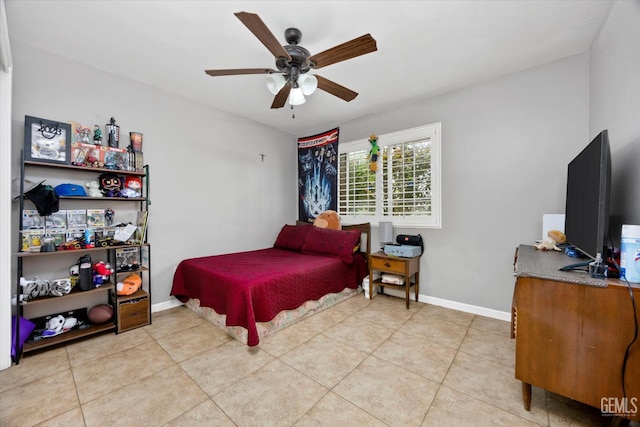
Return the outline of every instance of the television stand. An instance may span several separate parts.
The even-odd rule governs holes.
[[[621,371],[626,348],[634,338],[634,314],[628,286],[618,279],[596,279],[583,272],[558,270],[568,261],[565,254],[553,251],[537,251],[534,246],[521,245],[516,252],[515,266],[516,282],[513,296],[511,337],[515,339],[515,378],[522,382],[522,396],[525,409],[530,410],[532,385],[586,404],[626,419],[640,421],[640,406],[637,399],[640,395],[640,360],[639,341],[631,347],[624,377],[626,401],[623,396]],[[640,284],[630,284],[636,301],[640,301]],[[635,319],[640,323],[640,309]]]

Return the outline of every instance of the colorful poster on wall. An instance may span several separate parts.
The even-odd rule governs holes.
[[[338,145],[339,127],[320,134],[298,139],[298,179],[299,201],[299,220],[312,222],[320,213],[326,210],[337,210],[337,179]]]

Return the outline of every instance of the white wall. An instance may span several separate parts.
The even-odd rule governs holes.
[[[520,243],[531,244],[541,237],[542,214],[564,212],[566,176],[566,165],[588,142],[588,55],[583,54],[465,89],[429,99],[376,115],[341,124],[341,141],[348,141],[372,134],[380,134],[438,121],[442,121],[442,172],[443,228],[439,230],[414,229],[395,229],[396,233],[421,233],[425,241],[425,253],[422,258],[420,291],[422,295],[508,312],[511,304],[514,280],[512,275],[514,250]]]
[[[590,136],[596,136],[602,129],[608,129],[612,153],[612,195],[611,218],[612,234],[619,239],[621,224],[640,224],[640,1],[618,0],[613,5],[607,21],[591,51],[590,100]]]
[[[7,368],[11,365],[10,339],[3,338],[10,336],[11,326],[11,306],[10,302],[12,285],[11,264],[12,257],[11,243],[14,239],[6,237],[14,235],[10,224],[11,160],[11,117],[12,95],[12,83],[13,67],[6,22],[6,13],[4,0],[0,0],[0,233],[1,237],[0,242],[0,337],[0,370]]]
[[[104,125],[112,115],[121,127],[121,139],[126,138],[130,130],[144,133],[143,151],[146,163],[150,165],[151,195],[149,240],[152,245],[152,305],[168,301],[175,267],[184,258],[272,246],[281,225],[295,221],[296,211],[296,140],[294,136],[226,113],[197,104],[180,97],[70,61],[12,41],[14,63],[13,160],[15,167],[19,162],[19,152],[23,145],[24,115],[30,115],[65,122],[75,121],[87,125]],[[120,204],[114,204],[117,222]],[[14,206],[14,220],[17,219],[17,206]],[[267,155],[262,163],[260,152]]]

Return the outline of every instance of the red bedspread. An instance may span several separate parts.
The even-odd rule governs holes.
[[[276,248],[189,259],[182,261],[175,272],[171,294],[183,302],[190,298],[199,298],[201,306],[213,308],[218,314],[226,314],[226,326],[242,326],[248,330],[248,346],[254,346],[260,343],[255,323],[271,321],[280,311],[295,309],[306,301],[316,300],[329,293],[337,293],[348,287],[355,289],[368,272],[364,256],[354,256],[353,264],[347,264],[337,258],[308,254]]]

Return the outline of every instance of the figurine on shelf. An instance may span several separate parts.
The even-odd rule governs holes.
[[[110,208],[107,208],[105,211],[105,217],[106,225],[108,226],[112,226],[113,224],[113,220],[115,212]]]
[[[119,148],[119,127],[116,123],[116,121],[112,116],[109,123],[105,125],[105,127],[107,134],[108,147]]]
[[[93,140],[95,145],[102,145],[102,132],[99,126],[98,125],[94,125],[94,133]]]

